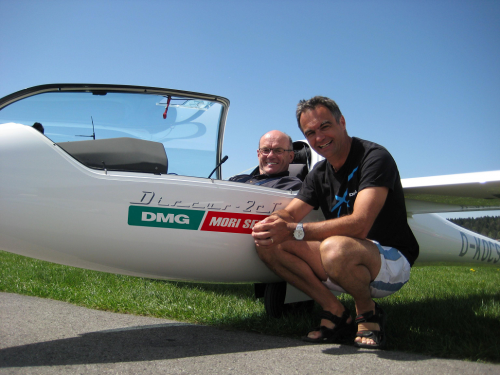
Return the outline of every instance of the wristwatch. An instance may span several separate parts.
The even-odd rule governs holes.
[[[303,223],[298,223],[294,232],[293,233],[294,238],[297,240],[303,240],[303,239],[305,235],[303,228]]]

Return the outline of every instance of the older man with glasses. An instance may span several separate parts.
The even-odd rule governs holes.
[[[299,178],[289,176],[289,164],[293,161],[294,157],[293,146],[291,137],[281,131],[273,130],[263,135],[259,141],[259,147],[257,154],[259,161],[259,167],[251,174],[236,175],[229,180],[285,190],[296,190],[300,189],[302,182]]]

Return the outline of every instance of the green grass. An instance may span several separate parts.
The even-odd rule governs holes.
[[[229,329],[242,330],[282,336],[299,337],[319,322],[308,311],[299,311],[279,319],[270,318],[265,313],[263,303],[253,297],[253,284],[218,284],[163,281],[109,274],[79,269],[32,259],[0,251],[0,291],[16,293],[59,300],[95,309],[173,319],[181,321],[204,324]],[[500,363],[500,263],[497,267],[479,266],[450,265],[414,267],[410,281],[400,292],[378,301],[388,314],[388,350],[394,350],[425,354],[445,358],[453,358],[474,361]],[[351,297],[343,295],[341,301],[354,312],[354,305]]]

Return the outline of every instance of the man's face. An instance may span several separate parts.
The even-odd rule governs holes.
[[[303,112],[300,118],[300,124],[303,132],[311,147],[319,154],[329,160],[331,158],[335,159],[343,154],[348,146],[349,138],[346,131],[345,121],[343,115],[337,123],[329,109],[319,104],[316,108]]]
[[[275,152],[274,149],[281,149],[286,150],[291,149],[288,137],[282,133],[277,131],[271,131],[262,137],[259,144],[259,150],[257,150],[259,161],[259,168],[260,174],[269,174],[267,175],[276,174],[288,170],[288,166],[294,157],[293,151],[285,151],[280,155]],[[265,149],[269,150],[272,149],[274,150],[267,155],[261,151],[259,151]]]

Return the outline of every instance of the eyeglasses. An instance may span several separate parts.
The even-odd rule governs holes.
[[[275,149],[269,148],[260,148],[259,151],[262,154],[266,156],[270,154],[272,152],[274,152],[275,155],[281,155],[286,151],[294,151],[281,148],[273,148]]]

